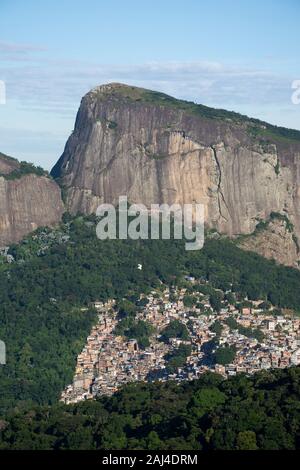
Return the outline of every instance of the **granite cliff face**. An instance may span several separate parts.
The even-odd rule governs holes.
[[[286,243],[287,256],[281,253],[280,260],[297,267],[298,258],[297,240],[300,236],[300,132],[278,128],[237,114],[180,101],[162,94],[119,84],[111,84],[95,88],[82,99],[74,130],[67,142],[64,152],[52,171],[53,176],[57,177],[65,190],[67,207],[72,212],[92,213],[102,201],[117,204],[119,195],[127,195],[130,202],[141,202],[147,205],[154,203],[204,203],[207,226],[232,237],[242,234],[251,234],[259,222],[268,218],[272,212],[286,215],[293,227],[293,234]],[[264,255],[271,257],[276,256],[273,250],[264,249]],[[248,250],[252,246],[248,240]]]
[[[61,192],[59,186],[52,180],[44,176],[38,176],[34,174],[28,174],[9,179],[9,175],[19,168],[19,163],[15,160],[0,154],[0,173],[6,176],[0,176],[0,246],[4,246],[12,242],[16,242],[35,229],[40,226],[53,225],[57,223],[61,218],[64,209],[61,197]]]

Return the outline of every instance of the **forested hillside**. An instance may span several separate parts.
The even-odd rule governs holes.
[[[164,383],[128,385],[111,398],[103,398],[98,401],[89,401],[70,406],[60,404],[52,407],[45,407],[34,406],[30,408],[16,409],[0,421],[0,449],[111,449],[186,450],[190,449],[201,450],[229,449],[248,450],[262,449],[267,450],[300,448],[300,367],[270,372],[262,372],[250,378],[241,375],[225,380],[215,374],[205,374],[197,381],[178,384],[171,382]]]
[[[160,283],[175,284],[182,282],[183,274],[191,274],[199,278],[208,279],[213,286],[232,290],[244,297],[269,300],[275,305],[300,310],[299,271],[280,266],[257,255],[240,250],[232,242],[225,240],[207,240],[204,249],[197,252],[186,252],[182,241],[133,241],[129,240],[99,241],[95,235],[95,220],[91,217],[75,217],[65,221],[58,230],[41,229],[18,245],[12,246],[9,252],[15,261],[9,263],[2,257],[0,268],[0,337],[7,345],[7,366],[1,366],[0,373],[1,396],[0,403],[2,412],[22,402],[32,402],[42,404],[55,403],[65,385],[71,381],[77,357],[96,317],[90,302],[98,300],[130,298],[134,301],[140,294],[160,285]],[[142,264],[143,270],[137,269],[138,264]]]

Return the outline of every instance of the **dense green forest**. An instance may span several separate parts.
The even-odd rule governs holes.
[[[269,372],[261,372],[250,378],[241,375],[225,380],[215,374],[204,374],[199,380],[177,384],[173,382],[128,385],[111,397],[93,401],[86,401],[75,405],[33,406],[29,408],[18,407],[0,421],[0,449],[101,449],[198,450],[232,449],[245,450],[265,449],[266,450],[300,448],[300,367]]]
[[[42,404],[54,404],[65,385],[71,382],[77,355],[82,348],[96,316],[90,302],[97,300],[137,298],[141,292],[147,292],[163,282],[170,285],[183,283],[183,274],[190,274],[210,281],[211,285],[225,291],[230,288],[243,298],[270,300],[275,305],[300,310],[300,271],[280,266],[255,254],[242,251],[229,241],[208,239],[203,250],[186,253],[183,242],[176,240],[147,240],[143,241],[121,240],[99,241],[95,235],[95,220],[91,217],[66,218],[60,229],[63,235],[56,239],[58,230],[49,232],[46,238],[41,229],[18,245],[12,246],[10,252],[16,260],[10,264],[3,262],[0,266],[0,337],[7,345],[7,366],[0,366],[0,411],[4,412],[17,404],[35,403]],[[147,344],[147,325],[140,324],[137,332]],[[143,270],[136,269],[139,263],[143,265]],[[179,350],[179,360],[182,355]]]

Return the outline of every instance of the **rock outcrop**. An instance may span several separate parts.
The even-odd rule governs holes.
[[[19,168],[19,162],[15,159],[4,154],[0,152],[0,175],[6,175]]]
[[[237,114],[180,101],[163,94],[119,84],[110,84],[95,88],[82,99],[74,130],[67,142],[64,152],[52,171],[53,176],[58,178],[65,191],[67,205],[70,212],[92,213],[101,202],[117,204],[119,195],[127,195],[130,202],[141,202],[149,206],[153,203],[188,203],[195,202],[204,204],[206,225],[232,237],[253,232],[259,221],[268,219],[272,212],[286,214],[293,225],[294,238],[300,238],[300,132],[279,128]],[[280,260],[292,265],[297,264],[298,254],[294,260],[281,254]],[[277,254],[272,250],[265,250],[265,255],[271,257]]]
[[[16,242],[35,229],[40,226],[51,226],[60,221],[64,209],[61,197],[61,191],[57,183],[48,177],[32,174],[28,174],[11,179],[4,176],[0,176],[0,246],[4,246],[12,242]],[[19,168],[18,162],[0,154],[0,173],[8,175],[13,171]]]
[[[256,229],[254,233],[244,237],[242,236],[238,243],[240,247],[246,250],[253,251],[267,258],[274,259],[279,263],[298,268],[300,263],[300,247],[298,238],[295,233],[292,225],[282,218],[275,218],[272,220],[267,221],[262,229]]]

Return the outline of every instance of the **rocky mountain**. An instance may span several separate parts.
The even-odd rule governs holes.
[[[40,226],[53,225],[57,223],[61,218],[64,208],[61,198],[61,191],[58,185],[50,178],[45,176],[41,169],[36,168],[29,164],[19,163],[18,161],[3,154],[0,154],[0,247],[8,244],[12,242],[17,242],[27,234]]]
[[[94,88],[83,97],[77,116],[74,131],[68,140],[63,154],[52,170],[52,175],[58,178],[65,191],[67,208],[72,212],[92,213],[102,201],[117,204],[119,195],[127,195],[130,202],[142,202],[148,206],[152,203],[189,203],[194,201],[205,205],[206,220],[207,226],[232,237],[254,234],[241,242],[246,249],[251,249],[290,265],[297,266],[300,259],[298,240],[300,236],[300,132],[277,127],[236,113],[218,110],[175,99],[164,94],[120,84],[109,84]],[[257,240],[256,226],[263,221],[267,221],[272,213],[280,215],[260,230]],[[290,230],[285,230],[284,214]]]

